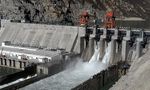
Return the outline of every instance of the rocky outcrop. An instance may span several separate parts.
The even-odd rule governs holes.
[[[149,57],[150,53],[150,50],[148,50],[145,55],[144,55],[140,58],[136,60],[135,59],[131,66],[129,72],[128,71],[127,75],[121,77],[121,79],[119,79],[119,81],[109,90],[150,90],[150,77],[149,79],[150,73],[150,55]]]
[[[109,8],[113,8],[116,12],[117,17],[123,17],[121,16],[131,17],[129,16],[136,17],[141,17],[147,19],[149,19],[148,18],[150,14],[150,5],[149,7],[150,1],[148,0],[140,0],[136,1],[132,0],[1,0],[0,9],[0,14],[2,18],[4,18],[16,20],[25,19],[30,22],[51,23],[67,23],[65,22],[73,23],[77,23],[79,18],[80,13],[84,10],[89,10],[92,14],[94,10],[95,11],[97,12],[97,16],[102,17],[105,11]]]

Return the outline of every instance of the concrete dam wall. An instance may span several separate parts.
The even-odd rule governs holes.
[[[51,49],[55,49],[59,48],[60,49],[64,49],[68,52],[75,52],[79,53],[80,51],[80,42],[79,37],[83,35],[84,35],[84,28],[79,27],[65,26],[47,25],[34,24],[20,23],[8,23],[10,24],[6,24],[5,28],[0,37],[0,43],[2,43],[4,41],[10,41],[12,45],[22,46],[25,47],[42,48]]]
[[[50,61],[55,61],[66,58],[65,57],[66,53],[72,53],[79,54],[81,53],[80,46],[80,37],[83,36],[84,36],[84,28],[80,27],[64,26],[51,25],[47,25],[23,23],[18,23],[8,22],[9,21],[2,23],[2,26],[0,34],[0,46],[1,54],[2,56],[0,58],[0,66],[5,67],[19,69],[24,70],[24,68],[33,63],[50,63]]]
[[[140,57],[141,53],[141,46],[146,43],[148,38],[150,34],[150,32],[146,31],[137,30],[117,29],[112,29],[96,28],[98,27],[92,28],[88,27],[86,28],[74,26],[66,26],[48,25],[34,24],[22,23],[18,23],[4,22],[4,26],[2,23],[3,30],[2,28],[0,39],[0,42],[3,48],[2,42],[9,42],[8,46],[27,47],[26,50],[28,48],[43,49],[44,51],[51,50],[63,49],[67,52],[73,52],[79,54],[81,54],[81,57],[86,60],[90,60],[94,52],[94,48],[98,46],[100,49],[100,59],[102,59],[104,55],[105,50],[107,46],[107,43],[110,42],[112,43],[111,47],[111,57],[110,64],[115,63],[119,62],[118,61],[116,57],[120,55],[120,59],[124,61],[127,59],[129,51],[129,46],[131,46],[136,43],[136,58]],[[113,60],[115,59],[116,61]]]

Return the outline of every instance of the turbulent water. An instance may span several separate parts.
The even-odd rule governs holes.
[[[75,87],[92,77],[92,76],[105,69],[106,68],[104,64],[97,62],[89,63],[87,62],[85,63],[80,60],[79,60],[74,68],[71,68],[61,72],[57,74],[47,78],[35,83],[25,87],[20,90],[70,90],[70,89]]]
[[[111,43],[112,42],[108,43],[108,46],[105,51],[105,54],[102,60],[102,63],[106,64],[108,66],[109,65],[109,61],[111,57],[110,58],[111,50]]]
[[[52,76],[39,81],[35,83],[25,87],[20,90],[70,90],[70,89],[75,87],[92,77],[94,75],[107,68],[107,63],[108,63],[110,58],[109,57],[111,48],[110,50],[110,44],[108,44],[108,47],[105,53],[103,60],[100,63],[99,58],[99,48],[96,48],[94,53],[92,57],[89,62],[82,62],[81,58],[80,60],[79,58],[78,61],[75,66],[76,67],[68,67],[68,69],[57,74]]]
[[[111,48],[111,43],[112,42],[108,43],[108,46],[105,51],[105,54],[101,62],[102,63],[107,65],[108,66],[110,58]],[[99,52],[100,49],[99,48],[95,48],[95,51],[92,57],[89,61],[89,63],[98,62],[99,62],[99,55],[100,57]]]
[[[99,61],[99,48],[95,48],[95,51],[93,55],[89,61],[89,63],[91,63]]]

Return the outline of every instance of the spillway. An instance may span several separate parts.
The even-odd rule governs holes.
[[[89,63],[98,62],[99,60],[99,48],[95,48],[95,51],[93,55],[89,61]]]
[[[99,49],[97,48],[94,53],[90,61],[88,62],[83,62],[81,61],[83,60],[79,59],[75,66],[71,68],[72,67],[68,67],[68,69],[50,77],[46,78],[35,83],[20,89],[21,90],[69,90],[77,86],[90,78],[94,75],[98,73],[107,68],[107,63],[109,62],[109,58],[105,58],[108,57],[109,55],[110,45],[109,43],[104,57],[104,59],[100,62],[99,60],[98,62],[99,54]]]
[[[105,51],[105,54],[102,60],[102,63],[106,64],[108,67],[110,59],[111,57],[110,58],[111,52],[111,43],[112,42],[108,43],[108,46]]]

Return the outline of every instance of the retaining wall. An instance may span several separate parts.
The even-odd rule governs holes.
[[[36,74],[36,66],[35,65],[33,66],[27,67],[25,70],[16,72],[16,73],[6,75],[1,77],[0,84],[1,85],[14,81],[20,78],[26,78],[26,77],[31,75],[31,76],[35,74]]]

